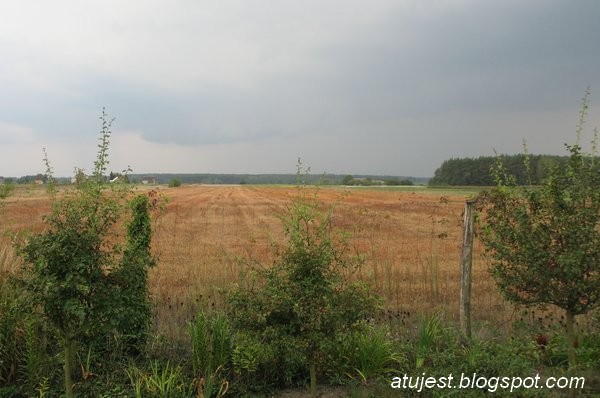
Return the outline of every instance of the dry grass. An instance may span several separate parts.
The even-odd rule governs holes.
[[[18,256],[12,244],[15,234],[25,230],[39,230],[43,227],[42,222],[42,215],[47,213],[50,208],[50,203],[44,190],[36,189],[38,190],[20,188],[15,191],[12,196],[0,203],[0,288],[4,285],[10,275],[14,275],[21,267],[22,261]]]
[[[3,286],[7,281],[10,275],[15,275],[22,263],[20,259],[11,245],[3,242],[0,246],[0,286]]]
[[[156,218],[153,250],[159,259],[159,265],[150,272],[150,289],[156,308],[158,333],[171,337],[185,337],[185,326],[199,307],[219,307],[222,303],[221,290],[243,279],[247,261],[255,261],[268,266],[274,259],[273,244],[283,243],[283,231],[278,217],[296,191],[291,187],[232,186],[210,186],[200,185],[161,190],[169,199],[165,211]],[[442,193],[412,192],[385,190],[353,190],[345,194],[340,188],[322,188],[318,197],[327,204],[337,203],[333,219],[335,226],[351,233],[351,245],[366,256],[366,262],[359,277],[370,282],[385,299],[387,310],[385,317],[409,317],[422,312],[443,311],[449,319],[458,319],[459,261],[462,233],[462,214],[465,197],[460,195],[446,196]],[[476,245],[474,258],[473,295],[474,320],[488,320],[501,325],[512,311],[499,297],[480,256],[481,247]],[[3,224],[0,228],[4,231],[41,228],[41,216],[49,211],[48,199],[41,190],[19,191],[2,209]],[[3,234],[0,246],[7,244],[8,238]]]
[[[218,292],[243,277],[248,258],[268,266],[274,259],[273,243],[281,244],[284,238],[279,216],[294,193],[294,188],[243,186],[190,186],[163,191],[171,199],[166,212],[158,219],[153,247],[159,258],[159,266],[151,272],[151,290],[155,299],[160,332],[173,336],[194,314],[198,306],[220,307],[222,298]],[[460,275],[459,264],[464,196],[443,196],[428,193],[373,190],[355,190],[346,194],[340,189],[320,189],[319,198],[329,204],[337,203],[333,219],[335,226],[351,233],[351,246],[367,256],[360,277],[371,283],[384,298],[388,312],[379,316],[407,318],[422,312],[443,311],[449,319],[457,319]],[[475,319],[503,323],[510,314],[510,307],[501,300],[480,256],[481,248],[476,246],[474,270],[473,305]]]

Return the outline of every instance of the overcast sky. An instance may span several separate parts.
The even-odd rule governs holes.
[[[413,175],[429,177],[446,158],[520,152],[524,138],[531,153],[565,153],[563,142],[573,142],[582,95],[589,85],[592,91],[586,142],[591,138],[591,128],[600,124],[600,1],[594,0],[439,0],[212,0],[113,0],[95,1],[71,0],[0,0],[0,175],[15,176],[44,172],[42,149],[44,145],[57,176],[70,176],[75,166],[90,170],[96,153],[102,107],[114,118],[109,169],[120,171],[130,165],[135,173],[294,173],[298,156],[316,173]]]

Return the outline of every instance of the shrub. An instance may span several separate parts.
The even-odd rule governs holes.
[[[44,318],[56,333],[64,352],[64,382],[67,397],[73,397],[73,362],[78,344],[103,345],[115,331],[126,336],[133,335],[136,346],[141,345],[150,315],[145,284],[146,280],[146,267],[154,263],[148,253],[150,235],[146,200],[138,197],[133,201],[134,215],[129,225],[130,235],[123,255],[118,242],[120,238],[116,231],[116,224],[124,213],[126,198],[130,191],[125,184],[106,184],[106,175],[111,121],[103,110],[100,143],[92,177],[86,179],[73,191],[59,198],[53,189],[49,190],[53,199],[52,213],[45,217],[46,229],[19,243],[19,250],[26,263],[25,276],[22,281],[34,304],[39,305]],[[52,169],[45,157],[48,173]],[[48,181],[55,181],[49,176]]]
[[[181,182],[179,179],[174,178],[170,180],[168,186],[171,187],[180,187],[182,183]]]
[[[12,179],[6,179],[3,184],[0,184],[0,199],[4,199],[8,197],[11,194],[15,187]]]
[[[541,305],[553,305],[565,310],[567,334],[570,342],[569,357],[570,367],[575,365],[575,350],[578,344],[574,325],[576,316],[587,312],[600,305],[600,172],[597,153],[585,154],[579,143],[588,107],[588,91],[583,102],[576,143],[566,146],[570,156],[564,167],[553,166],[548,177],[540,187],[515,187],[515,178],[508,175],[500,163],[495,171],[498,186],[483,197],[486,211],[482,239],[486,247],[486,252],[492,260],[491,273],[504,297],[513,302],[530,306]],[[592,141],[593,152],[597,147],[597,134]]]
[[[256,283],[235,289],[230,297],[230,315],[236,329],[257,335],[256,340],[271,344],[283,362],[298,355],[288,352],[290,346],[307,355],[302,361],[304,369],[308,368],[310,374],[311,396],[316,395],[317,369],[326,367],[325,356],[326,347],[336,341],[337,336],[350,330],[375,310],[377,301],[363,284],[351,281],[348,277],[361,263],[349,257],[347,244],[343,234],[336,234],[331,227],[331,209],[323,211],[316,195],[310,197],[305,187],[298,187],[298,194],[293,200],[282,219],[287,241],[276,262],[269,268],[254,269],[259,279]],[[289,363],[281,363],[278,372],[284,372]]]

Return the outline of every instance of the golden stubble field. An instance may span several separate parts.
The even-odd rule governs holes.
[[[150,271],[150,291],[155,305],[157,333],[176,338],[185,336],[187,323],[200,307],[217,308],[223,304],[222,291],[247,276],[249,260],[269,266],[275,257],[274,245],[284,243],[283,229],[279,217],[296,192],[296,187],[268,186],[233,186],[191,185],[177,188],[154,187],[169,199],[166,208],[154,218],[153,250],[158,259],[158,266]],[[404,319],[417,320],[420,314],[442,313],[447,319],[458,320],[460,270],[459,265],[462,231],[462,218],[465,196],[424,189],[409,191],[376,189],[345,189],[324,187],[319,189],[318,196],[325,204],[336,205],[333,215],[333,225],[350,233],[352,248],[365,255],[365,263],[358,277],[369,282],[384,299],[386,311],[375,316],[382,320]],[[474,322],[490,321],[492,325],[503,325],[513,314],[512,308],[501,299],[487,271],[481,247],[476,241],[474,254],[472,303]],[[2,231],[13,231],[40,228],[42,217],[50,208],[49,200],[42,189],[33,189],[19,192],[4,204]],[[4,233],[2,247],[7,247],[9,239]]]

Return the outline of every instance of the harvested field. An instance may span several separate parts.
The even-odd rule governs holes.
[[[159,260],[158,266],[150,271],[150,289],[156,308],[156,328],[159,333],[168,337],[185,338],[187,322],[200,306],[209,308],[222,306],[221,291],[244,277],[250,261],[269,267],[275,257],[275,245],[283,243],[283,231],[279,217],[295,193],[296,187],[268,186],[230,186],[192,185],[178,188],[159,188],[168,199],[165,210],[155,218],[153,249]],[[358,277],[369,282],[385,300],[386,312],[377,315],[384,320],[418,319],[418,313],[440,311],[449,319],[458,319],[460,245],[462,237],[462,218],[465,196],[426,189],[404,190],[321,188],[317,195],[325,204],[336,205],[333,215],[334,226],[349,231],[352,248],[365,256],[365,263]],[[474,321],[488,321],[501,325],[511,314],[511,308],[500,299],[480,255],[481,247],[476,244],[474,257],[473,298]],[[38,190],[33,192],[23,192],[8,201],[3,209],[4,216],[3,231],[39,227],[42,215],[50,210],[48,198]]]

